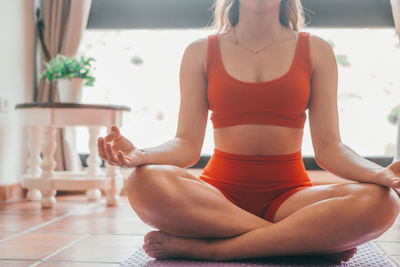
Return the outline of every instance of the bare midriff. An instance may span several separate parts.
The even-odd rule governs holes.
[[[237,125],[219,128],[214,129],[214,136],[215,148],[221,151],[229,153],[247,155],[255,155],[259,156],[270,155],[278,155],[294,153],[301,150],[303,133],[303,128],[292,128],[280,126],[251,124],[246,124],[244,125]]]

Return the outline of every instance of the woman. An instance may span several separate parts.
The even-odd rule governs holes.
[[[400,163],[396,162],[385,168],[363,158],[341,142],[338,125],[337,100],[337,68],[334,54],[328,43],[319,37],[298,31],[303,21],[302,9],[299,0],[216,0],[214,25],[218,28],[217,33],[191,43],[183,55],[180,76],[181,100],[177,133],[175,138],[157,147],[138,149],[114,127],[106,137],[98,140],[99,155],[111,165],[136,167],[128,178],[127,189],[130,204],[143,221],[160,230],[147,233],[143,247],[149,256],[157,258],[179,257],[196,259],[229,260],[295,254],[314,254],[345,262],[356,252],[356,246],[378,237],[393,224],[400,210],[399,198],[392,188],[400,188]],[[312,186],[302,163],[301,148],[302,137],[307,107],[316,161],[325,169],[355,183]],[[212,110],[211,118],[214,128],[215,150],[199,178],[191,174],[184,168],[194,165],[199,159],[208,117],[208,109]]]

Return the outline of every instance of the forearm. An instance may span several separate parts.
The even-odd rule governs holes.
[[[154,147],[144,148],[140,149],[146,154],[145,164],[175,165],[184,168],[194,165],[199,159],[198,152],[192,144],[186,140],[178,137],[174,138],[160,145]]]
[[[345,179],[361,182],[379,183],[378,171],[382,169],[383,167],[362,157],[349,147],[342,143],[335,143],[337,144],[332,144],[326,147],[322,150],[317,153],[316,158],[317,164],[324,169],[332,173]]]

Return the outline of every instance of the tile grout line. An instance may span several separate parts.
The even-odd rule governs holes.
[[[28,233],[43,227],[55,222],[59,221],[65,218],[70,216],[75,213],[76,209],[74,209],[63,215],[61,216],[50,220],[40,224],[27,229],[16,234],[2,239],[0,240],[0,244],[4,242],[20,236],[24,234]]]
[[[64,262],[73,263],[90,263],[107,264],[119,264],[123,262],[121,261],[102,261],[94,260],[96,261],[82,260],[72,260],[68,259],[58,260],[51,260],[51,259],[45,262],[43,262],[39,260],[33,264],[46,263],[66,263]],[[34,265],[30,265],[29,267],[33,266]]]
[[[375,240],[371,241],[371,242],[380,253],[384,255],[382,256],[386,256],[387,259],[393,267],[397,267],[398,266],[396,262],[392,257],[392,256],[387,253],[379,244],[378,241],[374,241]]]
[[[391,264],[395,267],[400,266],[398,263],[397,265],[397,261],[393,258],[391,258],[393,257],[385,253],[389,259]]]
[[[28,233],[45,226],[54,222],[56,222],[65,218],[71,215],[72,214],[68,214],[64,215],[40,224],[27,229],[16,234],[5,238],[0,240],[0,244],[4,242],[12,239],[22,235]]]
[[[83,236],[79,238],[78,238],[65,246],[55,251],[49,255],[45,257],[39,261],[29,266],[32,267],[37,266],[39,264],[44,262],[51,257],[72,246],[84,239],[91,235],[89,234],[87,234]]]
[[[397,262],[389,256],[389,261],[392,265],[394,267],[400,266],[398,263],[397,265]]]

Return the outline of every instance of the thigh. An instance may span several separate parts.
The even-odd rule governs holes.
[[[212,190],[222,197],[228,200],[229,201],[223,193],[219,189],[212,185],[202,180],[198,177],[188,171],[187,169],[183,168],[177,167],[176,172],[177,176],[183,178],[189,179],[197,182],[202,184],[208,188]]]
[[[174,235],[188,237],[227,237],[236,235],[271,224],[271,223],[242,209],[231,202],[216,188],[211,185],[206,183],[184,169],[179,167],[168,165],[143,165],[132,172],[128,179],[127,189],[128,197],[132,207],[140,218],[146,223],[156,228]]]
[[[353,183],[339,184],[317,185],[304,189],[295,193],[289,197],[280,205],[275,214],[274,223],[280,221],[294,213],[302,208],[317,202],[325,200],[330,198],[337,197],[341,197],[346,196],[367,190],[372,187],[377,186],[373,184],[355,182]]]

